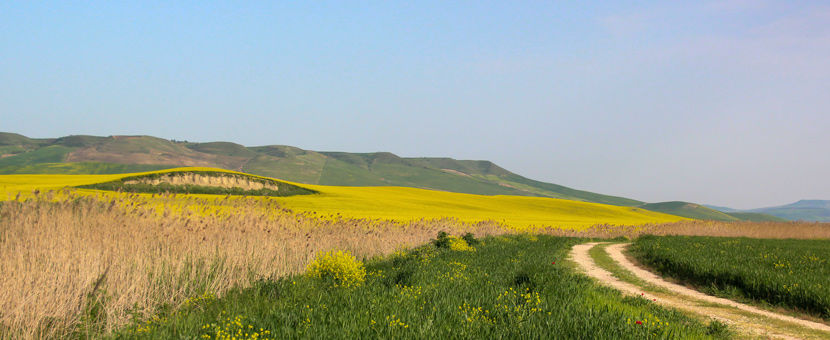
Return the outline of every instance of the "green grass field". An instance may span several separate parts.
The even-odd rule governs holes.
[[[112,339],[135,339],[184,338],[223,339],[227,336],[243,339],[700,339],[726,338],[722,328],[706,325],[640,298],[623,297],[616,291],[598,286],[585,276],[577,274],[563,262],[571,246],[582,240],[539,236],[520,235],[509,237],[488,237],[471,249],[466,242],[455,250],[428,245],[365,261],[365,280],[346,281],[329,276],[298,275],[262,281],[250,288],[233,290],[219,299],[209,292],[189,299],[180,310],[140,320],[114,334]],[[344,268],[345,277],[355,278],[361,275],[354,262],[336,261]]]
[[[697,204],[687,202],[675,201],[670,202],[652,203],[639,205],[638,207],[652,211],[695,219],[705,220],[728,221],[735,221],[740,220],[740,218]]]
[[[767,214],[760,213],[740,212],[729,212],[728,215],[732,216],[741,220],[747,221],[760,222],[766,222],[768,221],[773,222],[783,222],[788,220],[779,217]]]
[[[56,145],[41,148],[37,150],[17,155],[12,157],[0,158],[0,174],[16,173],[17,169],[28,166],[35,165],[42,163],[59,163],[64,161],[69,153],[74,150],[74,148]]]
[[[693,284],[705,291],[729,298],[748,299],[758,302],[805,312],[830,321],[830,240],[783,240],[681,236],[645,236],[636,240],[631,252],[643,263],[661,273]]]

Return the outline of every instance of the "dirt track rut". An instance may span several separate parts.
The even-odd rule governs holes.
[[[610,256],[618,265],[632,273],[641,280],[653,285],[672,292],[672,294],[652,292],[642,287],[622,281],[598,266],[589,255],[589,250],[599,243],[588,243],[574,246],[570,256],[571,260],[579,265],[584,272],[604,284],[619,290],[625,294],[642,297],[660,304],[706,316],[730,324],[740,333],[766,338],[770,337],[782,339],[830,339],[830,326],[775,313],[726,299],[710,296],[664,280],[652,273],[637,267],[626,258],[622,252],[628,244],[615,244],[607,246],[606,250]]]

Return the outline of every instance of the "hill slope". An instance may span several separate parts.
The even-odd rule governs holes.
[[[43,174],[47,173],[90,174],[123,173],[158,170],[175,167],[188,166],[220,168],[307,184],[350,186],[396,186],[485,195],[506,195],[547,197],[624,206],[639,205],[640,201],[578,190],[554,184],[532,180],[508,171],[489,161],[457,160],[450,158],[403,158],[388,152],[366,153],[320,152],[279,145],[248,147],[228,142],[194,143],[179,142],[148,136],[70,136],[53,139],[33,139],[17,134],[0,132],[0,174]]]
[[[739,210],[723,207],[709,206],[715,209],[735,216],[753,216],[751,214],[761,214],[776,217],[785,220],[795,221],[830,222],[830,200],[801,200],[791,204],[779,206],[747,210]],[[764,217],[766,220],[770,217]]]
[[[830,200],[801,200],[791,204],[775,207],[755,209],[749,211],[754,212],[767,214],[780,217],[789,220],[817,221],[820,222],[830,222]]]
[[[0,174],[114,174],[150,171],[181,167],[210,167],[236,171],[304,184],[338,186],[394,186],[483,195],[501,195],[543,197],[630,207],[637,206],[647,210],[698,219],[736,220],[744,217],[735,217],[685,202],[669,202],[649,204],[636,200],[584,191],[550,183],[533,180],[511,172],[489,161],[481,160],[458,160],[450,158],[404,158],[388,152],[365,153],[321,152],[281,145],[249,147],[229,142],[191,143],[146,136],[70,136],[51,139],[34,139],[11,133],[0,133]]]
[[[737,221],[743,219],[703,206],[687,202],[675,201],[670,202],[654,203],[639,205],[640,208],[656,212],[690,218],[693,219],[709,220],[728,221]]]
[[[762,222],[784,222],[788,220],[777,216],[761,213],[741,212],[729,212],[728,215],[735,217],[741,220],[747,221]]]

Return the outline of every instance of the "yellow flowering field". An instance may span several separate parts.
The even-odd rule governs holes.
[[[511,196],[487,196],[444,192],[402,187],[346,187],[309,185],[289,183],[317,191],[320,194],[282,197],[263,197],[258,199],[274,201],[287,208],[300,212],[308,212],[326,218],[348,218],[390,220],[404,222],[421,219],[454,218],[464,222],[496,221],[513,230],[532,230],[544,227],[582,229],[597,224],[638,225],[681,221],[685,218],[634,208],[548,198]],[[140,174],[123,174],[119,175],[10,175],[0,176],[0,186],[8,199],[20,193],[24,198],[34,190],[46,191],[66,187],[110,181]],[[131,198],[151,201],[161,209],[165,206],[179,209],[192,199],[211,199],[216,201],[219,209],[223,205],[216,195],[166,195],[132,194]],[[227,171],[218,169],[202,168],[180,168],[151,172],[158,173],[178,171]],[[103,195],[110,196],[115,194],[98,191],[81,189],[77,193],[87,195]]]

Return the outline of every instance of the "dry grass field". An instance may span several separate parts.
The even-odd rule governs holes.
[[[491,223],[466,224],[453,219],[424,220],[401,223],[369,219],[320,218],[313,214],[292,212],[272,201],[257,199],[226,199],[223,210],[214,210],[214,200],[191,198],[186,205],[215,213],[194,213],[192,209],[160,208],[142,201],[135,195],[104,199],[79,196],[69,193],[45,193],[20,201],[3,201],[0,211],[0,334],[4,338],[48,338],[63,337],[83,328],[96,328],[106,332],[128,321],[132,315],[148,317],[161,308],[175,308],[188,298],[210,292],[219,294],[234,286],[247,286],[259,279],[277,277],[303,270],[315,253],[335,249],[349,250],[361,258],[391,252],[397,248],[423,244],[442,230],[483,235],[504,232]]]
[[[573,237],[602,238],[615,238],[622,237],[633,239],[643,235],[676,235],[699,236],[728,237],[740,237],[774,239],[830,239],[830,223],[810,222],[751,222],[747,221],[729,222],[693,220],[672,223],[637,225],[636,226],[620,225],[598,224],[588,228],[579,230],[567,229],[547,228],[537,232],[556,236]]]

